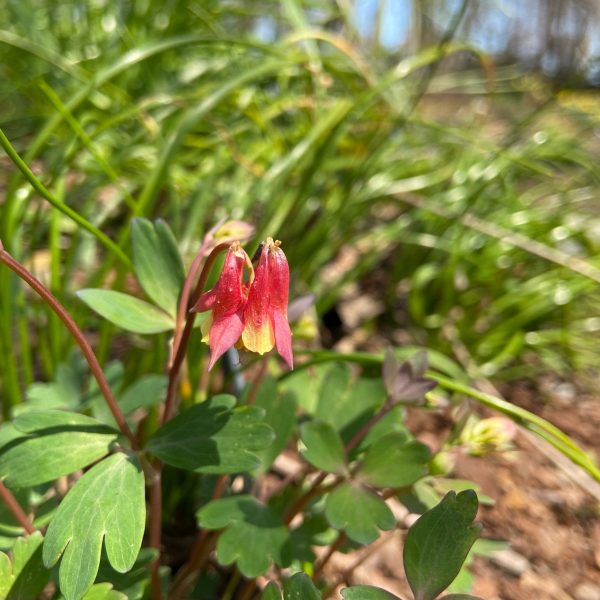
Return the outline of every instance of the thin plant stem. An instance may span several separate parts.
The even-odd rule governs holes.
[[[149,492],[150,496],[150,529],[149,542],[151,547],[157,550],[158,555],[154,561],[150,565],[152,600],[162,600],[162,591],[159,572],[160,566],[162,524],[162,463],[155,464]]]
[[[241,579],[241,574],[239,570],[235,569],[222,595],[221,600],[230,600],[233,596],[235,590],[239,583]],[[238,599],[241,600],[241,597]]]
[[[335,552],[337,552],[346,540],[348,538],[344,532],[340,532],[337,538],[330,546],[327,552],[319,562],[316,567],[312,577],[313,581],[315,581],[320,577],[322,573],[324,568],[331,558]]]
[[[10,256],[4,249],[0,240],[0,262],[4,263],[34,290],[55,313],[67,328],[80,348],[94,376],[110,410],[120,430],[129,440],[133,449],[138,449],[137,440],[128,425],[121,410],[116,401],[100,365],[89,343],[82,332],[67,311],[45,286],[24,267]]]
[[[175,410],[176,388],[178,375],[185,356],[190,336],[194,325],[196,313],[192,313],[188,312],[183,330],[177,344],[173,349],[173,360],[169,372],[169,379],[163,419],[163,423],[168,421],[172,416]],[[191,299],[191,304],[195,303],[203,291],[211,269],[217,256],[229,247],[230,243],[224,243],[215,247],[206,259],[203,267],[194,293]],[[190,279],[189,274],[187,279]]]
[[[0,143],[9,157],[36,191],[54,207],[62,212],[78,225],[90,233],[125,265],[131,268],[131,262],[127,256],[115,242],[114,242],[105,234],[70,207],[64,203],[51,193],[32,172],[10,143],[4,132],[0,128]]]
[[[251,579],[247,580],[241,589],[238,596],[238,600],[249,600],[252,596],[257,586],[255,577]]]
[[[361,442],[371,429],[373,427],[384,417],[385,417],[394,406],[394,403],[388,399],[380,411],[371,417],[368,422],[361,427],[346,445],[345,449],[347,455]]]
[[[169,595],[170,600],[174,600],[183,597],[196,579],[198,571],[201,569],[209,555],[212,548],[220,532],[211,532],[206,529],[202,529],[198,533],[195,543],[187,563],[183,565],[175,578],[171,592]],[[227,474],[221,474],[217,480],[210,500],[217,500],[223,495],[229,478]]]
[[[36,529],[32,524],[29,519],[9,489],[4,484],[2,480],[0,480],[0,496],[7,507],[24,530],[29,534],[35,533]]]

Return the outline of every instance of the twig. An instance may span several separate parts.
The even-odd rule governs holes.
[[[0,496],[7,507],[24,530],[29,534],[33,534],[36,530],[23,510],[9,489],[4,484],[2,480],[0,480]]]
[[[347,536],[344,532],[340,532],[337,538],[330,546],[327,552],[319,562],[316,567],[312,577],[313,581],[315,581],[319,578],[322,573],[324,568],[331,558],[335,552],[337,552],[346,540]]]
[[[84,335],[68,312],[46,287],[25,268],[6,252],[0,240],[0,261],[6,265],[30,286],[55,313],[66,326],[80,348],[94,376],[110,410],[120,430],[129,440],[133,449],[138,449],[138,443],[127,423],[115,399],[101,367],[90,345]]]
[[[269,359],[269,355],[264,355],[261,360],[261,363],[258,371],[255,376],[246,400],[246,405],[252,405],[255,400],[262,381],[267,371]]]

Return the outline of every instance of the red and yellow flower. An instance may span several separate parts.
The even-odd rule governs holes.
[[[210,310],[211,314],[203,325],[204,341],[208,342],[211,352],[209,370],[215,364],[216,360],[239,341],[244,348],[262,355],[275,347],[289,367],[293,369],[293,357],[291,345],[291,332],[287,318],[289,283],[289,266],[278,241],[269,238],[264,242],[256,269],[238,242],[234,242],[228,250],[222,271],[215,287],[201,296],[192,310],[199,312]],[[247,283],[243,281],[246,267],[249,273]]]

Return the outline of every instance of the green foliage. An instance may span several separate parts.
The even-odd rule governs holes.
[[[362,586],[353,586],[345,589],[341,591],[343,600],[399,600],[398,597],[377,587],[361,585]]]
[[[173,319],[163,311],[144,301],[129,295],[117,291],[98,289],[84,289],[77,292],[78,297],[101,316],[125,330],[142,334],[153,334],[173,329],[174,323]]]
[[[177,310],[178,293],[184,283],[184,269],[174,236],[167,224],[159,219],[154,225],[145,219],[134,219],[131,228],[134,272],[143,289],[154,302],[171,316],[175,318]]]
[[[306,448],[302,453],[303,458],[319,469],[327,472],[334,473],[343,474],[347,472],[345,453],[342,440],[332,426],[326,423],[315,421],[302,424],[300,431],[300,436],[302,441]]]
[[[274,561],[278,566],[287,566],[290,560],[289,531],[274,511],[251,496],[241,495],[212,501],[198,511],[197,516],[199,525],[208,529],[225,529],[221,534],[217,543],[217,558],[221,564],[228,565],[235,562],[241,573],[247,577],[255,577],[264,573]]]
[[[453,491],[447,494],[440,504],[423,514],[410,529],[405,542],[403,558],[406,575],[416,600],[432,600],[451,583],[456,576],[471,547],[479,535],[480,528],[472,523],[478,508],[477,495],[471,491],[464,491],[456,495]]]
[[[118,572],[125,572],[132,568],[139,552],[145,527],[144,477],[136,460],[122,453],[117,453],[97,464],[78,480],[61,503],[47,531],[43,549],[43,560],[46,567],[50,568],[60,560],[59,577],[60,589],[67,600],[74,600],[82,597],[92,585],[98,571],[103,540],[109,562]]]
[[[254,451],[261,461],[260,465],[257,469],[258,473],[265,472],[285,447],[296,427],[296,405],[295,396],[291,393],[280,390],[275,379],[267,376],[263,380],[255,398],[254,405],[264,411],[263,422],[269,426],[274,432],[274,441],[264,449]]]
[[[408,439],[403,432],[394,432],[383,436],[369,446],[358,470],[357,475],[361,481],[376,487],[396,487],[409,486],[429,473],[428,464],[430,458],[430,452],[427,446],[419,442]]]
[[[12,563],[7,555],[0,551],[0,597],[4,600],[24,600],[38,597],[50,579],[50,572],[45,569],[42,560],[42,548],[43,538],[40,532],[36,532],[27,537],[18,539],[12,549]]]
[[[396,522],[393,514],[384,501],[372,492],[356,483],[344,482],[329,494],[326,501],[325,514],[328,521],[332,527],[344,531],[350,539],[363,544],[368,544],[376,540],[379,536],[379,530],[389,530],[395,528]]]
[[[233,473],[251,470],[259,466],[260,460],[253,452],[266,448],[275,439],[272,429],[262,421],[264,414],[264,410],[254,407],[235,407],[236,401],[233,396],[221,395],[212,398],[183,412],[160,428],[147,444],[147,449],[169,465],[201,473]]]
[[[15,487],[24,487],[42,484],[71,473],[94,462],[108,453],[112,444],[118,439],[118,433],[90,417],[74,413],[55,410],[33,410],[24,413],[15,419],[11,426],[13,432],[12,439],[0,446],[0,477],[5,478],[9,485]]]

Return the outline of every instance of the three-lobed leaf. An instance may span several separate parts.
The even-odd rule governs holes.
[[[236,563],[241,573],[247,577],[255,577],[264,573],[273,561],[280,566],[286,566],[289,561],[289,532],[277,513],[250,495],[238,495],[209,502],[196,513],[199,526],[209,529],[225,529],[219,537],[216,550],[219,562],[224,565]]]
[[[317,421],[310,421],[302,425],[300,429],[300,436],[305,448],[302,452],[303,457],[314,466],[324,471],[332,473],[342,474],[347,471],[345,451],[342,440],[337,432],[330,424]]]
[[[37,485],[54,480],[63,475],[67,475],[92,463],[109,453],[111,445],[118,439],[118,432],[85,415],[57,410],[31,410],[21,414],[13,422],[13,436],[8,442],[0,446],[0,478],[4,478],[9,486],[18,488]]]
[[[60,559],[59,578],[60,589],[67,600],[79,600],[92,586],[99,568],[103,539],[108,560],[114,569],[120,572],[128,571],[133,565],[140,549],[145,526],[145,494],[144,477],[136,458],[118,452],[97,464],[82,476],[64,498],[48,528],[43,549],[43,560],[46,567],[51,569]]]
[[[171,316],[176,317],[178,298],[185,276],[182,261],[173,235],[167,224],[163,220],[158,220],[153,224],[146,219],[138,218],[132,221],[131,227],[134,271],[137,278],[145,292],[154,302]]]
[[[439,504],[422,515],[409,530],[404,547],[403,558],[406,575],[416,600],[432,600],[452,583],[466,558],[469,551],[479,534],[480,527],[473,523],[478,507],[477,495],[471,489],[460,493],[449,492]]]
[[[167,331],[174,328],[174,319],[164,311],[149,303],[127,294],[112,290],[87,288],[77,291],[77,296],[98,314],[123,329],[132,332],[142,334],[152,334]]]
[[[367,450],[359,468],[358,475],[361,481],[376,487],[396,487],[409,486],[429,473],[428,465],[431,455],[427,446],[415,440],[408,439],[403,432],[394,432],[383,436],[371,445]]]
[[[325,515],[329,523],[333,528],[344,531],[349,538],[359,543],[368,544],[376,540],[379,535],[379,530],[388,530],[393,529],[396,523],[394,516],[387,504],[379,497],[355,482],[344,482],[327,496],[325,508]]]
[[[264,411],[256,407],[235,407],[236,399],[228,395],[218,395],[181,413],[161,427],[148,442],[147,449],[169,465],[196,472],[211,474],[233,473],[252,470],[259,466],[261,460],[253,453],[265,448],[272,443],[274,436],[272,429],[263,422]]]

